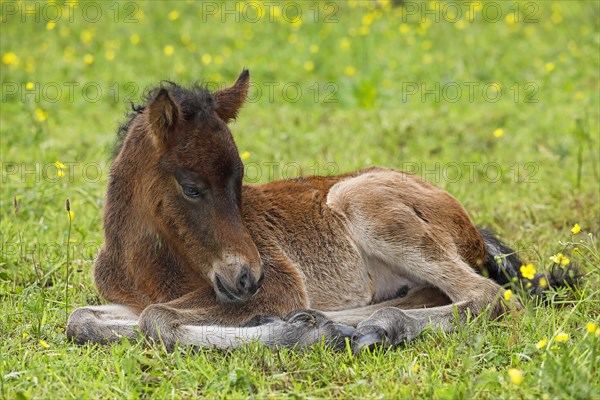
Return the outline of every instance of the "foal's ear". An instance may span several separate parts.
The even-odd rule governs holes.
[[[176,103],[171,98],[167,89],[165,88],[160,88],[159,92],[154,96],[148,108],[149,121],[152,132],[158,140],[158,142],[164,144],[166,143],[170,133],[180,117],[180,111]]]
[[[249,71],[244,69],[233,86],[223,89],[212,94],[216,104],[215,111],[223,121],[228,122],[233,119],[235,119],[240,109],[247,97],[250,79]]]

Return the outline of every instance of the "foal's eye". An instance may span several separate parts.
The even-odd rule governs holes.
[[[189,186],[185,185],[187,186],[182,186],[183,192],[187,197],[193,198],[197,198],[201,196],[201,194],[200,190],[196,187],[192,186]]]

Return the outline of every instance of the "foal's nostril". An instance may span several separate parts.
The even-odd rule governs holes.
[[[252,286],[252,283],[249,270],[245,265],[242,269],[238,279],[237,286],[237,288],[241,293],[246,294],[249,292]]]

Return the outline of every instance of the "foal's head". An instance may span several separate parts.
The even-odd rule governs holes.
[[[139,151],[133,150],[141,158],[136,161],[146,166],[141,171],[140,184],[147,187],[138,191],[152,225],[175,252],[179,260],[211,282],[219,300],[225,302],[243,301],[255,294],[264,279],[258,251],[242,221],[241,200],[243,165],[227,123],[235,118],[247,95],[249,83],[249,72],[245,69],[233,86],[212,93],[201,87],[186,89],[174,84],[156,89],[150,95],[149,103],[138,117],[143,121],[138,129],[142,129]],[[150,151],[141,151],[143,146],[150,147]]]

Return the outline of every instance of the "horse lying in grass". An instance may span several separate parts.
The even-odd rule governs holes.
[[[232,348],[254,340],[272,347],[309,345],[323,340],[334,347],[343,346],[349,337],[354,351],[379,343],[393,345],[412,340],[429,326],[448,330],[485,310],[492,319],[503,312],[501,285],[513,277],[523,279],[518,270],[521,264],[512,251],[492,235],[475,227],[458,201],[444,191],[414,175],[383,168],[370,168],[337,176],[300,178],[259,185],[242,185],[243,165],[227,123],[236,117],[246,97],[249,84],[249,72],[244,69],[234,86],[212,93],[198,86],[188,89],[172,84],[152,90],[145,105],[137,108],[127,124],[121,129],[123,138],[112,165],[104,214],[104,244],[95,262],[95,283],[101,295],[114,305],[78,307],[69,318],[66,334],[77,343],[116,341],[122,336],[136,338],[136,330],[172,349],[175,344],[205,347]]]

